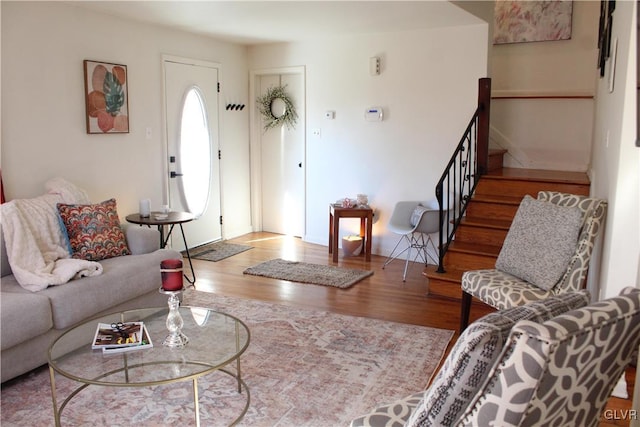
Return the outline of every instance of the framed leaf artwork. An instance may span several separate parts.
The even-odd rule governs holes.
[[[129,133],[128,95],[127,91],[128,81],[127,69],[126,65],[108,63],[88,60],[84,60],[84,70],[86,113],[86,128],[88,134],[121,133]]]

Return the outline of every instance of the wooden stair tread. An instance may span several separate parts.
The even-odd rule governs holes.
[[[495,229],[503,230],[507,230],[510,228],[512,221],[507,220],[493,219],[482,217],[471,217],[467,216],[461,220],[461,225],[476,227],[481,227]]]
[[[588,175],[583,172],[557,171],[551,170],[526,169],[516,168],[501,168],[489,172],[484,177],[495,179],[503,179],[529,181],[553,182],[562,183],[567,183],[583,185],[590,185],[590,181]]]
[[[472,200],[477,202],[490,203],[519,206],[522,200],[521,197],[508,196],[488,194],[474,194]]]
[[[437,272],[438,266],[436,265],[428,265],[424,270],[422,274],[428,278],[436,278],[439,280],[460,284],[462,276],[465,270],[461,270],[453,268],[446,268],[446,272],[442,273]]]
[[[446,273],[437,273],[437,266],[428,265],[423,272],[423,275],[428,278],[428,296],[434,296],[456,300],[460,300],[462,295],[461,284],[461,279],[463,271],[448,267]]]
[[[500,246],[491,245],[475,243],[470,243],[462,242],[454,240],[449,246],[448,250],[452,252],[462,252],[466,253],[479,255],[492,256],[497,257],[500,252],[501,248]]]
[[[427,266],[423,271],[423,276],[428,279],[429,295],[458,300],[461,300],[461,279],[465,271],[494,268],[495,262],[502,248],[502,243],[510,228],[514,216],[524,196],[528,194],[535,198],[540,190],[568,192],[583,195],[589,195],[590,181],[586,173],[576,172],[496,167],[489,166],[490,171],[482,177],[467,207],[466,216],[460,222],[461,227],[456,231],[456,238],[450,243],[444,258],[444,273],[437,273],[438,266]],[[497,156],[502,154],[496,151]]]

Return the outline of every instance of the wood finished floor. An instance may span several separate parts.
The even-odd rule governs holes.
[[[427,298],[427,280],[422,276],[423,264],[413,264],[408,273],[406,282],[402,281],[403,260],[396,260],[383,269],[384,257],[373,255],[371,262],[365,262],[363,256],[346,258],[340,257],[337,265],[346,267],[373,270],[374,275],[347,289],[296,283],[241,274],[245,268],[270,259],[277,258],[321,264],[333,265],[326,246],[304,243],[301,239],[267,233],[253,233],[228,241],[234,243],[250,245],[253,249],[215,263],[199,260],[193,260],[197,278],[196,289],[231,296],[242,297],[325,310],[345,314],[375,318],[398,322],[456,330],[459,320],[459,304],[455,301]],[[479,306],[472,311],[472,317],[476,318],[489,311]]]
[[[371,262],[365,262],[363,256],[347,258],[340,257],[337,265],[346,267],[373,270],[374,274],[348,289],[340,289],[323,286],[295,283],[274,279],[243,275],[243,270],[250,266],[275,258],[329,265],[334,265],[326,246],[306,243],[300,239],[271,233],[251,233],[228,241],[232,243],[251,245],[252,249],[218,262],[213,262],[193,259],[193,265],[197,278],[195,286],[197,290],[228,296],[274,302],[299,307],[324,310],[344,314],[453,330],[457,332],[449,345],[448,352],[457,339],[460,307],[459,302],[447,299],[427,296],[428,286],[427,280],[422,274],[423,264],[411,264],[406,281],[402,281],[403,260],[395,260],[382,270],[385,257],[373,255]],[[631,407],[630,400],[612,398],[608,407],[620,414]],[[489,313],[492,309],[479,303],[473,303],[470,321]],[[628,420],[601,421],[600,426],[629,426]],[[630,394],[633,389],[635,370],[627,373]]]

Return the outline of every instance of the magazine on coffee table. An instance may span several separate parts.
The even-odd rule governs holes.
[[[113,354],[138,350],[145,349],[153,347],[153,344],[147,329],[146,325],[142,325],[142,340],[138,345],[114,347],[103,347],[102,350],[103,354]]]
[[[115,348],[120,348],[124,347],[137,346],[141,344],[142,340],[143,322],[115,322],[110,324],[106,323],[98,323],[92,345],[92,349]]]

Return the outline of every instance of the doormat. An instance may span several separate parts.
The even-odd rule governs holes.
[[[223,242],[217,242],[204,245],[195,249],[195,253],[190,254],[192,258],[216,262],[251,249],[252,249],[252,246]]]
[[[289,261],[281,259],[274,259],[248,268],[242,273],[252,275],[266,277],[295,282],[305,283],[343,288],[347,288],[369,276],[373,275],[373,271],[338,267],[300,262]]]

